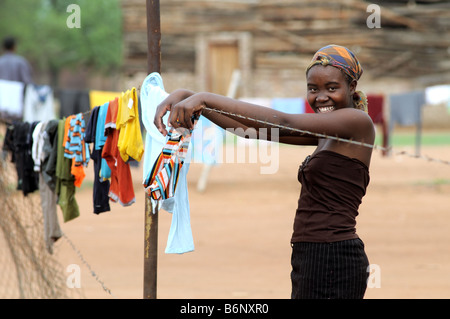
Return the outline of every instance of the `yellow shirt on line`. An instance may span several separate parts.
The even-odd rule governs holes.
[[[90,105],[91,111],[95,106],[100,106],[109,101],[113,100],[117,97],[121,95],[121,93],[119,92],[106,91],[91,90],[89,93]]]
[[[140,125],[138,107],[138,101],[136,89],[134,87],[126,92],[122,92],[119,98],[119,103],[115,129],[120,130],[118,141],[118,145],[119,152],[124,162],[128,161],[130,157],[140,162],[144,152],[144,149]]]

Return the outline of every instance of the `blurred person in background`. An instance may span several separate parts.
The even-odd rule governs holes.
[[[26,59],[20,55],[16,54],[16,39],[12,37],[6,37],[3,41],[3,48],[4,52],[0,59],[0,79],[12,81],[16,81],[28,84],[32,83],[32,70],[30,65]]]

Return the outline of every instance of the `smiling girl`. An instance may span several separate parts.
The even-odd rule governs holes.
[[[356,232],[356,218],[359,206],[369,183],[369,170],[372,148],[361,145],[363,143],[372,145],[375,137],[374,125],[367,112],[367,101],[364,94],[355,89],[363,70],[355,55],[344,46],[330,45],[317,51],[306,71],[307,83],[307,99],[315,114],[288,114],[269,108],[206,92],[198,93],[181,89],[170,94],[157,108],[154,123],[163,135],[168,134],[161,118],[170,110],[169,123],[174,129],[181,128],[193,129],[192,116],[201,114],[221,127],[239,133],[254,128],[258,139],[271,140],[271,135],[259,132],[270,132],[272,127],[277,127],[279,142],[297,145],[316,145],[314,152],[303,161],[298,172],[298,179],[302,186],[295,217],[291,241],[292,249],[291,265],[292,298],[363,298],[367,284],[369,262],[364,250],[364,245]],[[341,140],[318,137],[323,135],[336,137],[361,143],[348,143]]]

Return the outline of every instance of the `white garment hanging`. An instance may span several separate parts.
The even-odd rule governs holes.
[[[32,84],[27,84],[25,91],[23,115],[23,122],[48,121],[56,118],[54,103],[53,92],[51,88],[47,85],[39,86]]]
[[[34,171],[36,172],[40,172],[42,168],[40,168],[43,155],[42,153],[43,149],[44,142],[44,138],[46,134],[45,129],[46,123],[39,122],[35,127],[35,128],[32,134],[33,143],[32,144],[32,151],[31,153],[34,164]]]
[[[0,113],[6,113],[11,116],[23,117],[23,107],[24,85],[22,82],[11,81],[5,80],[0,80]]]

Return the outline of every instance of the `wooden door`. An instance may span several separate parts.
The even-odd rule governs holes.
[[[207,70],[208,80],[208,90],[213,93],[224,95],[227,95],[228,90],[232,76],[234,70],[239,68],[239,52],[237,43],[218,44],[212,43],[209,47],[209,58]]]

